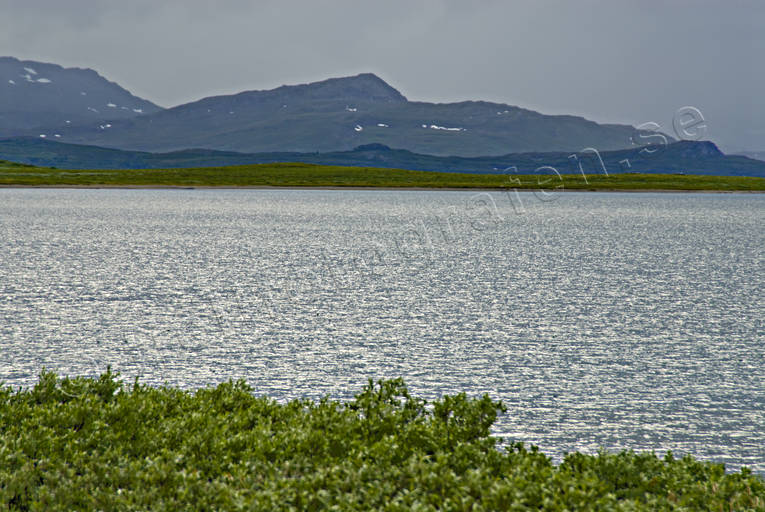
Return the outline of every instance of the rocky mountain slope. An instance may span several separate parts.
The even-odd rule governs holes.
[[[65,68],[58,65],[31,61],[22,61],[12,57],[0,57],[0,136],[10,136],[22,134],[44,135],[50,138],[61,138],[66,131],[74,128],[102,131],[114,120],[122,121],[158,112],[162,109],[153,103],[135,96],[117,84],[109,81],[91,69]]]
[[[142,116],[127,118],[116,117],[108,123],[54,127],[63,142],[88,144],[123,149],[166,152],[190,148],[199,148],[252,153],[280,151],[299,152],[347,151],[364,144],[377,143],[421,153],[436,155],[480,156],[529,151],[576,151],[586,147],[594,147],[601,151],[631,147],[635,131],[632,126],[599,124],[580,117],[561,115],[546,115],[519,107],[482,101],[469,101],[454,103],[409,102],[402,94],[375,75],[367,73],[345,78],[335,78],[309,84],[285,86],[265,91],[250,91],[232,95],[212,97]],[[124,104],[109,100],[121,106],[110,111],[118,114]]]

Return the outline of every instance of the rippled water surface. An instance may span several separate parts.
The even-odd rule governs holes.
[[[502,399],[509,409],[494,431],[505,438],[533,443],[557,458],[567,451],[628,448],[686,453],[765,473],[765,260],[765,195],[565,193],[557,197],[452,192],[247,190],[44,190],[0,189],[0,382],[29,387],[44,366],[61,374],[97,374],[110,364],[126,377],[193,388],[231,379],[245,378],[260,393],[283,399],[328,395],[348,399],[370,378],[403,376],[414,393],[430,398],[460,391]]]

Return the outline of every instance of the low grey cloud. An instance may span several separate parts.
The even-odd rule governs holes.
[[[765,70],[761,63],[765,50],[765,3],[755,1],[659,0],[545,0],[461,2],[449,0],[366,2],[343,0],[318,1],[299,0],[261,1],[141,0],[0,0],[0,54],[95,69],[141,96],[168,107],[207,96],[316,80],[366,71],[374,71],[411,99],[434,101],[484,99],[510,103],[550,113],[571,113],[602,122],[640,123],[654,121],[669,129],[673,112],[686,104],[698,107],[708,119],[710,137],[728,150],[765,149]]]

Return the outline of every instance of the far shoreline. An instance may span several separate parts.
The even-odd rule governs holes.
[[[542,191],[550,191],[551,189],[517,188],[477,187],[401,187],[379,186],[296,186],[244,185],[239,186],[225,185],[218,186],[160,185],[68,185],[64,184],[48,185],[0,184],[0,189],[43,189],[120,190],[263,190],[315,190],[334,191],[338,190],[361,191],[419,191],[446,192],[450,191],[459,192],[504,192],[513,191],[531,193]],[[765,190],[745,190],[675,189],[655,189],[645,188],[641,189],[599,188],[595,189],[581,188],[556,189],[553,193],[668,193],[691,194],[695,193],[706,194],[765,194]]]
[[[517,174],[468,174],[367,167],[349,167],[291,163],[282,163],[210,168],[143,169],[123,170],[72,170],[23,166],[10,163],[4,168],[0,164],[0,188],[156,189],[194,190],[199,189],[324,190],[474,191],[516,191],[615,192],[689,192],[726,193],[748,191],[765,192],[765,178],[732,176],[642,173],[596,174],[531,175]]]

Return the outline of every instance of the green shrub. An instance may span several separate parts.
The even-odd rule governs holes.
[[[471,399],[463,394],[447,397],[429,404],[410,395],[402,380],[371,382],[349,404],[331,400],[279,402],[256,395],[242,380],[192,392],[167,387],[157,388],[121,382],[109,371],[97,379],[60,379],[51,373],[43,372],[32,390],[0,389],[0,509],[19,510],[617,510],[765,510],[765,482],[746,470],[726,475],[723,466],[669,455],[661,459],[652,453],[570,454],[558,467],[534,447],[528,449],[520,443],[502,447],[488,432],[504,406],[486,396]]]

